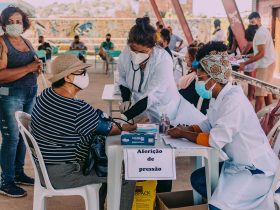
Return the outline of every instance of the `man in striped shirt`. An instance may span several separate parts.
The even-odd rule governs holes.
[[[106,183],[107,177],[98,177],[93,171],[89,176],[84,176],[81,170],[89,148],[89,140],[94,137],[96,132],[101,132],[105,135],[121,134],[121,130],[110,122],[105,125],[106,130],[99,131],[104,125],[97,112],[93,107],[84,101],[76,98],[76,94],[81,90],[86,88],[89,83],[89,78],[86,69],[92,65],[82,63],[76,56],[66,54],[57,57],[52,64],[52,71],[53,75],[50,79],[53,87],[45,89],[37,99],[32,114],[32,119],[31,123],[32,133],[36,140],[40,148],[53,187],[57,189],[62,189],[82,186],[95,183]],[[120,209],[125,210],[131,210],[134,193],[135,182],[127,182],[123,183]],[[103,209],[106,196],[106,184],[103,184],[100,190],[100,199],[101,209]],[[124,130],[133,130],[137,127],[126,124],[121,128]]]

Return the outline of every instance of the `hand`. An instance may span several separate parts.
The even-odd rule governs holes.
[[[34,57],[34,61],[31,63],[27,65],[28,71],[29,72],[36,72],[41,73],[42,69],[42,61],[40,60],[35,56]]]
[[[131,131],[136,130],[137,126],[136,124],[131,125],[129,124],[123,124],[122,127],[123,131]]]
[[[193,132],[193,128],[190,126],[178,125],[177,127],[184,131],[186,131]]]
[[[234,57],[238,60],[242,59],[244,57],[241,55],[237,55]]]
[[[37,73],[40,74],[42,73],[43,68],[43,64],[42,60],[38,59],[38,57],[36,56],[34,56],[35,61],[39,63],[39,67]]]
[[[149,123],[150,120],[149,119],[147,116],[139,115],[141,116],[138,116],[134,118],[133,117],[133,122],[139,124],[145,124]]]
[[[173,138],[183,138],[183,133],[182,135],[183,131],[181,128],[177,127],[174,128],[170,129],[167,131],[167,134],[171,136]]]
[[[179,52],[180,51],[180,47],[175,47],[174,51]]]
[[[241,71],[244,71],[245,65],[245,63],[243,62],[239,64],[239,69],[237,70]]]
[[[131,104],[131,102],[129,101],[123,101],[125,102],[121,102],[119,106],[119,107],[121,114],[128,110],[130,108]]]

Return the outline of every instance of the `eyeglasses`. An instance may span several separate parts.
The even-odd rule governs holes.
[[[76,73],[72,73],[72,75],[74,75],[81,76],[81,75],[85,76],[87,72],[87,69],[82,69],[82,70]]]

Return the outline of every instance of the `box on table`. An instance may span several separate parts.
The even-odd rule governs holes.
[[[190,189],[190,191],[166,192],[168,193],[159,193],[158,192],[156,201],[157,203],[157,209],[160,210],[208,210],[208,205],[206,204],[194,205],[193,197],[193,193]]]
[[[156,195],[156,191],[157,181],[155,180],[150,180],[148,181],[137,181],[136,186],[134,197],[133,207],[132,210],[154,210]]]
[[[155,145],[155,141],[156,135],[155,133],[145,133],[133,132],[129,132],[123,131],[121,135],[121,144],[124,145],[148,145],[153,146]]]
[[[153,133],[157,133],[158,131],[158,126],[155,124],[137,124],[137,128],[136,131],[139,132]]]

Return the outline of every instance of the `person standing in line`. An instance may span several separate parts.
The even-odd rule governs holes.
[[[181,48],[183,44],[183,39],[177,35],[173,33],[173,30],[171,26],[168,26],[167,28],[170,32],[171,38],[168,46],[171,51],[173,50],[177,52],[180,51]],[[177,47],[177,43],[179,42],[179,44]]]
[[[224,43],[226,39],[224,31],[221,28],[221,21],[219,19],[215,19],[214,22],[215,31],[213,32],[213,36],[212,41],[224,42],[222,43]]]
[[[257,12],[252,12],[248,18],[251,25],[256,25],[258,28],[253,40],[253,47],[254,55],[248,60],[240,64],[239,71],[243,71],[246,65],[256,62],[256,78],[265,82],[270,83],[273,79],[273,75],[276,65],[276,59],[275,50],[271,34],[269,30],[264,26],[262,24],[260,14]],[[272,98],[272,94],[261,88],[257,87],[255,93],[256,98],[255,109],[256,113],[257,112],[262,109],[265,103],[266,106],[271,104],[273,99]]]
[[[171,51],[168,46],[168,45],[170,41],[170,31],[167,29],[163,29],[160,31],[161,45],[170,55],[172,59],[173,57],[172,53]]]
[[[30,185],[34,185],[34,179],[26,175],[24,171],[24,164],[26,149],[24,142],[19,132],[18,126],[15,117],[15,111],[23,111],[31,114],[37,93],[37,76],[42,70],[42,62],[38,59],[30,42],[20,35],[30,27],[30,23],[28,17],[20,8],[13,6],[9,6],[1,12],[1,25],[4,33],[0,38],[0,116],[2,140],[1,153],[1,169],[2,167],[0,194],[1,194],[11,197],[22,197],[27,194],[25,190],[16,184]]]
[[[249,25],[247,29],[245,31],[245,38],[247,41],[247,43],[245,47],[242,52],[243,55],[247,55],[249,57],[254,53],[253,48],[253,40],[255,35],[258,28],[256,25]],[[251,64],[246,66],[244,70],[244,74],[252,77],[256,77],[255,63],[251,63]],[[248,84],[248,97],[249,101],[253,101],[255,97],[255,86]]]
[[[161,31],[163,28],[163,24],[159,21],[157,21],[156,24],[156,41],[158,44],[161,40]]]

